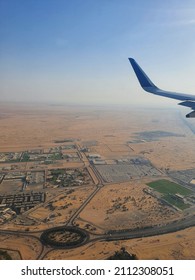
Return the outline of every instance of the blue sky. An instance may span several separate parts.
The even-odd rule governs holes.
[[[164,106],[170,104],[174,106],[177,102],[143,93],[139,86],[127,58],[134,57],[154,82],[161,88],[184,92],[195,93],[195,0],[166,0],[162,1],[152,0],[71,0],[0,0],[0,101],[20,101],[93,104],[123,104],[130,105],[139,104],[145,106],[158,104]]]

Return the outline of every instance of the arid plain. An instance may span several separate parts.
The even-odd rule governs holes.
[[[81,106],[27,105],[10,104],[0,104],[0,180],[0,251],[5,251],[14,259],[105,259],[124,246],[128,252],[136,255],[138,259],[195,259],[195,187],[194,183],[195,175],[195,124],[194,119],[187,121],[182,113],[177,110],[165,109],[146,109]],[[69,246],[65,238],[71,239],[72,233],[67,237],[52,233],[51,238],[59,243],[46,244],[41,237],[45,230],[59,228],[77,228],[86,233],[87,237],[83,243]],[[158,185],[162,182],[172,182],[181,186],[182,191],[165,195],[149,187],[152,181]],[[175,230],[174,224],[179,221],[181,228]],[[161,226],[165,231],[161,234]],[[148,228],[150,233],[145,234]]]

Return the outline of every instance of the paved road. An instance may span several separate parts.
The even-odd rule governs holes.
[[[170,233],[179,231],[180,230],[190,227],[195,226],[195,215],[190,217],[162,226],[156,227],[151,227],[135,230],[129,231],[131,230],[118,231],[114,231],[110,232],[106,235],[101,237],[105,239],[106,240],[118,240],[129,239],[146,237],[153,236]]]
[[[151,227],[135,230],[112,231],[104,235],[99,235],[99,237],[96,233],[96,237],[89,239],[85,244],[89,243],[93,243],[97,241],[110,241],[123,240],[139,238],[147,237],[176,232],[189,227],[195,226],[195,215],[163,226],[155,227]],[[29,233],[25,233],[21,231],[1,230],[0,229],[0,234],[10,234],[15,235],[30,236],[35,238],[40,241],[39,237],[35,236],[35,232]],[[42,246],[41,251],[37,257],[37,259],[41,259],[50,251],[54,250],[54,248],[47,248],[47,246],[45,247],[42,243]],[[98,191],[98,189],[95,190]],[[41,231],[38,232],[41,233]]]
[[[74,221],[76,218],[80,213],[92,199],[97,193],[100,189],[100,187],[96,187],[95,191],[91,194],[79,208],[71,217],[68,221],[67,223],[66,221],[66,226],[72,226]]]

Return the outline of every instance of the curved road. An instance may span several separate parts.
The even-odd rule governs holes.
[[[87,243],[96,241],[97,240],[104,240],[111,241],[127,239],[132,239],[146,237],[153,236],[170,233],[179,231],[184,229],[187,228],[195,226],[195,215],[173,222],[164,226],[158,226],[139,229],[134,230],[130,230],[126,229],[126,230],[115,231],[111,231],[106,234],[102,235],[95,234],[99,237],[90,239]],[[16,235],[20,234],[24,236],[32,236],[38,239],[40,239],[38,237],[33,235],[33,232],[28,234],[26,232],[9,230],[0,230],[1,235],[2,234],[11,234]],[[44,231],[39,231],[40,233]]]

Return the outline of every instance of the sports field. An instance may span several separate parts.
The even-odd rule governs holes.
[[[185,203],[183,202],[185,201],[180,200],[175,197],[172,196],[175,194],[179,194],[183,196],[187,196],[191,194],[192,192],[192,191],[180,185],[170,181],[163,179],[165,180],[159,180],[152,182],[148,183],[147,185],[160,193],[162,193],[163,194],[162,199],[182,210],[183,210],[190,207],[190,205]]]
[[[166,194],[180,194],[184,196],[190,195],[192,192],[192,191],[180,185],[170,181],[163,179],[164,180],[159,180],[152,182],[148,183],[147,185],[152,188],[161,193]]]
[[[185,203],[182,201],[175,199],[170,195],[168,194],[169,195],[164,195],[162,198],[169,203],[173,205],[182,210],[186,209],[190,207],[190,205]]]

